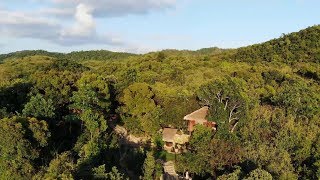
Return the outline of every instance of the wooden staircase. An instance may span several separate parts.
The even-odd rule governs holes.
[[[175,170],[174,165],[175,164],[171,161],[167,161],[169,162],[165,162],[163,165],[165,175],[164,173],[164,180],[176,180],[178,179],[178,175]]]

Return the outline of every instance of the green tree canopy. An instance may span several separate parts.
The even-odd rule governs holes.
[[[153,179],[154,179],[155,168],[156,164],[153,154],[153,152],[148,152],[147,151],[146,156],[143,166],[143,171],[144,177],[142,178],[146,180]]]
[[[40,151],[39,147],[47,145],[48,137],[50,136],[50,132],[48,132],[47,125],[45,121],[39,121],[34,118],[25,118],[13,117],[11,118],[5,118],[0,120],[0,151],[1,155],[0,160],[0,175],[1,179],[5,179],[8,177],[12,177],[12,179],[30,179],[35,170],[34,168],[35,160],[39,158]]]
[[[258,179],[271,180],[273,179],[271,174],[268,172],[262,169],[256,169],[252,171],[251,171],[249,175],[247,175],[249,176],[244,179],[246,180],[256,180]]]
[[[244,84],[241,80],[234,78],[228,78],[226,79],[213,81],[208,84],[201,86],[197,94],[198,97],[203,104],[210,106],[209,113],[209,120],[215,121],[218,125],[218,132],[217,136],[220,136],[220,138],[227,138],[230,136],[229,132],[234,132],[235,128],[236,128],[238,123],[243,123],[247,120],[248,116],[248,107],[249,99],[245,93]]]
[[[65,152],[61,154],[60,154],[50,162],[49,167],[48,167],[44,176],[45,179],[67,179],[69,180],[74,179],[74,175],[76,167],[76,165],[74,162],[74,160],[71,153],[69,152]]]
[[[28,116],[32,116],[38,118],[53,118],[55,114],[55,108],[52,100],[50,99],[47,100],[43,98],[44,97],[40,94],[36,94],[36,95],[31,97],[30,101],[26,104],[25,105],[23,111],[22,111],[24,115]]]
[[[159,115],[160,111],[155,102],[154,99],[155,94],[154,93],[149,85],[145,83],[134,83],[127,88],[123,91],[123,95],[119,98],[122,105],[120,108],[120,111],[128,128],[135,133],[144,132],[148,134],[152,134],[156,132],[160,128],[160,124]]]

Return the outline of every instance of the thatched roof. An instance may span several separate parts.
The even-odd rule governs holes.
[[[205,106],[195,111],[190,114],[186,115],[184,118],[184,120],[192,121],[196,121],[196,123],[200,123],[207,122],[206,116],[207,116],[209,108],[207,107],[209,106]]]
[[[177,129],[169,128],[164,128],[163,131],[163,141],[168,142],[174,142],[175,136],[178,130]]]

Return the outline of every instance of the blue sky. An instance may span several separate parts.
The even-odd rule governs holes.
[[[279,37],[283,33],[293,32],[313,25],[320,24],[320,1],[315,0],[199,0],[12,0],[0,1],[0,54],[19,50],[32,49],[42,49],[51,51],[68,52],[76,50],[106,49],[116,51],[124,51],[140,53],[165,49],[189,49],[193,50],[208,47],[235,48],[265,41]]]

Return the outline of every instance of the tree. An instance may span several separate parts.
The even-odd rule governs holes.
[[[192,173],[195,173],[199,175],[204,175],[207,173],[214,175],[216,170],[221,169],[224,167],[229,167],[229,168],[238,163],[241,162],[242,154],[242,149],[238,143],[228,140],[221,140],[213,138],[213,133],[212,129],[201,125],[196,125],[191,137],[190,141],[190,145],[191,149],[189,153],[184,154],[183,156],[178,158],[178,165],[181,172],[187,170]]]
[[[213,169],[211,169],[210,162],[208,162],[210,158],[209,152],[206,156],[205,156],[198,154],[194,152],[193,153],[189,152],[187,152],[181,156],[177,156],[177,160],[176,165],[177,171],[181,172],[185,172],[187,169],[190,173],[194,173],[200,176],[203,176],[209,173],[210,174],[214,174]]]
[[[128,71],[127,69],[126,75],[126,79],[128,82],[128,84],[132,84],[132,83],[136,82],[137,76],[137,71],[134,69],[129,69]]]
[[[190,142],[191,152],[185,154],[181,157],[178,157],[178,169],[184,173],[186,169],[187,170],[192,173],[195,173],[199,175],[203,175],[206,173],[213,173],[212,169],[210,166],[211,153],[210,152],[211,146],[211,142],[213,135],[212,129],[205,126],[200,125],[196,125],[191,137]]]
[[[242,159],[244,154],[243,149],[239,144],[239,142],[236,142],[229,140],[212,139],[210,146],[210,154],[211,156],[209,160],[212,169],[216,170],[223,167],[229,167],[229,168],[241,162]]]
[[[15,117],[10,118],[5,118],[0,121],[0,155],[1,153],[0,162],[0,175],[1,179],[11,177],[14,179],[31,179],[32,174],[35,172],[36,164],[35,165],[36,160],[40,157],[40,149],[37,147],[42,147],[47,145],[47,139],[50,135],[45,121],[39,121],[33,118],[31,119]]]
[[[189,143],[193,151],[197,152],[198,156],[201,153],[205,153],[201,155],[204,155],[209,154],[204,150],[207,149],[210,144],[213,137],[213,132],[211,128],[201,125],[196,125],[193,132]]]
[[[102,165],[101,165],[97,167],[93,168],[94,178],[97,179],[102,179],[106,178],[108,174],[106,172],[105,164],[104,164]]]
[[[256,147],[253,146],[253,143],[250,144],[251,147],[246,147],[245,157],[249,159],[254,163],[260,165],[258,166],[264,167],[265,170],[269,172],[275,177],[281,179],[281,178],[288,179],[295,179],[297,178],[297,174],[295,173],[290,154],[285,150],[271,145],[266,143],[261,143]],[[250,149],[253,148],[254,150]]]
[[[83,145],[87,148],[82,148],[85,153],[85,157],[92,156],[89,154],[97,154],[90,151],[95,151],[97,144],[98,139],[106,132],[107,128],[107,122],[105,117],[109,111],[110,105],[110,97],[108,84],[108,79],[93,73],[85,73],[77,82],[78,91],[74,92],[71,99],[72,103],[70,107],[84,124],[87,131],[91,134],[87,145]]]
[[[271,180],[273,179],[271,174],[268,172],[262,169],[256,169],[252,171],[251,171],[248,176],[248,177],[245,178],[245,180],[254,180],[258,179]]]
[[[74,160],[72,157],[72,156],[71,152],[65,152],[61,154],[60,154],[54,159],[50,162],[49,167],[48,167],[44,176],[45,179],[73,179],[76,167],[75,163],[74,165]]]
[[[110,171],[107,175],[107,179],[114,180],[122,180],[127,179],[123,174],[119,172],[117,168],[114,166],[113,168],[112,166],[112,171]]]
[[[1,119],[8,116],[8,114],[6,108],[0,108],[0,119]]]
[[[188,114],[198,108],[198,102],[196,99],[195,95],[191,95],[186,91],[184,91],[182,87],[175,87],[175,88],[167,86],[166,84],[161,83],[157,83],[153,86],[153,90],[155,95],[154,101],[158,104],[157,105],[161,107],[161,114],[162,126],[172,126],[178,128],[185,128],[185,122],[182,118],[187,114]]]
[[[242,81],[238,79],[234,78],[229,78],[221,80],[217,80],[208,84],[201,86],[199,91],[197,93],[198,98],[204,105],[208,105],[210,108],[209,120],[215,120],[218,124],[218,132],[217,136],[219,136],[222,138],[228,138],[229,134],[228,132],[234,132],[238,124],[246,120],[248,112],[248,98],[244,92],[244,86]]]
[[[134,83],[124,90],[119,102],[123,105],[119,108],[125,123],[130,130],[136,133],[143,132],[150,135],[155,133],[160,127],[160,123],[159,119],[160,111],[156,104],[154,100],[154,94],[151,87],[145,83]],[[131,125],[135,124],[134,128],[127,125]],[[127,122],[129,121],[136,121],[134,122]]]
[[[307,83],[303,82],[296,81],[290,82],[287,81],[283,83],[281,88],[279,92],[271,98],[271,101],[276,105],[285,108],[287,112],[287,114],[292,114],[298,116],[304,116],[310,118],[311,118],[316,115],[320,115],[320,110],[318,107],[320,100],[319,94],[316,93],[318,89],[314,89],[311,85],[311,88]]]
[[[222,175],[223,176],[219,176],[218,175],[217,180],[239,180],[240,178],[240,176],[242,172],[241,173],[241,168],[238,168],[231,173]]]
[[[24,179],[31,178],[31,174],[34,170],[34,167],[32,161],[38,157],[38,151],[32,147],[31,143],[25,138],[25,130],[21,123],[14,122],[12,119],[5,118],[0,121],[0,150],[1,154],[0,161],[0,170],[1,168],[0,175],[1,179],[8,177],[12,177],[17,179],[19,178]]]
[[[71,99],[73,103],[70,108],[76,109],[82,111],[87,109],[96,110],[104,112],[108,112],[111,104],[110,99],[109,85],[109,81],[107,78],[91,73],[86,73],[77,81],[77,85],[78,91],[74,92],[72,97]]]
[[[153,179],[154,179],[154,175],[156,163],[153,155],[153,152],[148,152],[147,151],[146,156],[143,166],[143,171],[144,177],[142,178],[146,180]]]
[[[102,114],[95,111],[93,111],[90,109],[83,111],[83,112],[80,116],[81,121],[83,121],[87,130],[90,132],[90,139],[97,138],[101,135],[101,133],[105,132],[107,128],[107,123],[103,115]]]
[[[22,111],[25,116],[32,116],[38,118],[53,118],[55,114],[55,108],[53,104],[53,101],[50,99],[47,100],[43,98],[44,97],[40,94],[36,94],[36,95],[31,97],[30,101],[25,105],[23,111]]]
[[[20,79],[19,79],[14,80],[14,81],[4,85],[1,85],[1,79],[0,82],[0,109],[5,108],[7,112],[13,112],[11,113],[19,112],[23,109],[23,105],[28,101],[28,92],[29,94],[31,88],[31,84]]]
[[[57,59],[53,61],[52,65],[48,67],[49,71],[51,69],[55,69],[59,71],[63,71],[67,70],[73,72],[82,72],[90,69],[86,67],[81,64],[77,63],[76,61],[65,59]]]
[[[28,125],[28,127],[31,131],[33,135],[33,137],[38,143],[40,147],[44,147],[48,145],[48,140],[51,136],[51,133],[50,133],[48,124],[43,120],[40,121],[35,118],[28,118],[29,127]]]
[[[152,89],[148,84],[144,83],[134,83],[124,90],[123,95],[120,99],[120,102],[124,104],[121,108],[122,113],[131,115],[136,117],[141,116],[150,112],[156,108],[156,105],[153,99],[154,95]]]
[[[313,165],[316,168],[314,168],[316,172],[313,174],[315,174],[314,177],[315,179],[315,177],[320,178],[320,137],[318,133],[318,136],[314,143],[314,147],[313,150],[315,161]]]
[[[39,71],[32,75],[32,80],[34,81],[34,85],[32,89],[32,93],[34,94],[38,94],[38,93],[42,94],[45,99],[50,99],[53,101],[55,108],[60,110],[62,107],[62,109],[66,107],[70,102],[69,98],[72,96],[72,93],[75,89],[75,83],[78,78],[77,75],[69,71],[61,71],[51,70],[47,72],[45,72]]]

